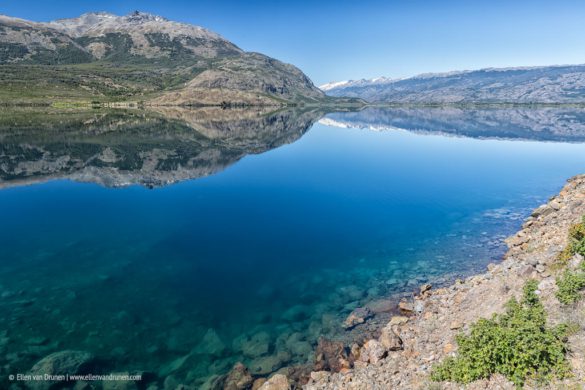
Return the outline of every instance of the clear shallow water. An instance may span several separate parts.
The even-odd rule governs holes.
[[[413,291],[426,280],[437,283],[480,270],[503,254],[502,238],[515,231],[530,211],[558,191],[569,176],[584,172],[585,144],[458,138],[396,130],[379,132],[314,124],[306,133],[301,129],[293,143],[256,155],[251,155],[213,175],[151,190],[139,186],[111,189],[96,184],[57,180],[29,186],[10,186],[0,191],[0,311],[7,337],[0,363],[6,373],[27,371],[40,357],[62,349],[89,350],[104,359],[103,371],[147,370],[198,386],[212,375],[225,373],[237,361],[244,361],[256,374],[266,374],[284,365],[310,362],[318,336],[344,337],[339,324],[353,308],[396,293]],[[345,114],[334,114],[337,121]]]

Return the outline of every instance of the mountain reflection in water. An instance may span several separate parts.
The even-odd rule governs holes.
[[[204,108],[197,109],[167,108],[160,107],[153,110],[120,110],[60,111],[14,110],[2,112],[0,123],[0,188],[29,184],[55,179],[67,179],[83,182],[94,182],[109,187],[119,187],[137,184],[151,188],[206,176],[219,172],[250,154],[258,154],[295,141],[304,135],[316,121],[332,126],[364,128],[375,130],[406,130],[411,132],[480,138],[567,142],[585,142],[585,111],[571,108],[544,108],[470,109],[448,108],[367,108],[361,111],[328,113],[315,108],[299,108],[276,111],[246,108],[238,109]]]

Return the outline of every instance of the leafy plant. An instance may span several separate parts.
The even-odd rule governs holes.
[[[585,262],[582,261],[577,271],[565,270],[562,276],[558,277],[556,281],[558,288],[556,295],[560,302],[564,304],[570,304],[575,302],[581,298],[580,291],[585,288]],[[559,257],[559,260],[562,265],[566,265],[571,258],[576,254],[585,255],[585,215],[582,222],[571,227],[569,231],[569,240],[568,244]]]
[[[580,291],[585,288],[585,272],[573,272],[566,270],[562,277],[557,278],[556,284],[557,282],[558,289],[556,296],[561,303],[566,304],[570,304],[578,301],[581,297]]]
[[[537,285],[536,281],[530,281],[525,284],[523,299],[519,302],[513,299],[508,302],[506,312],[500,315],[495,315],[490,319],[481,319],[471,326],[470,335],[458,335],[459,355],[447,359],[432,370],[431,378],[436,381],[448,380],[461,383],[469,383],[478,379],[487,378],[496,373],[502,374],[518,387],[522,387],[528,379],[545,382],[554,377],[562,378],[568,375],[569,367],[565,356],[567,351],[566,339],[567,325],[547,327],[545,310],[536,293]]]
[[[559,260],[562,264],[566,264],[575,254],[579,254],[585,257],[585,216],[583,216],[583,220],[582,222],[572,226],[569,231],[569,243],[561,253],[559,256]]]

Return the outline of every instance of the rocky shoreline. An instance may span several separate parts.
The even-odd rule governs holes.
[[[421,286],[420,293],[411,300],[404,300],[399,305],[405,315],[395,316],[378,332],[377,337],[366,341],[361,345],[355,344],[345,349],[341,346],[317,349],[316,368],[320,368],[319,361],[334,362],[338,364],[320,365],[331,370],[311,371],[309,382],[302,387],[307,390],[346,389],[460,389],[462,385],[453,383],[438,383],[430,381],[430,373],[433,366],[447,357],[455,355],[457,351],[456,334],[469,330],[469,326],[480,318],[489,318],[495,313],[503,312],[505,303],[512,297],[520,298],[525,281],[532,279],[538,280],[538,290],[551,324],[567,323],[578,324],[578,329],[569,338],[570,353],[568,358],[573,374],[571,378],[550,384],[548,388],[578,388],[585,380],[585,332],[583,328],[585,321],[584,303],[579,303],[575,306],[563,307],[555,296],[556,289],[554,262],[567,243],[567,236],[570,226],[580,221],[585,212],[585,174],[570,179],[560,193],[538,208],[527,218],[519,232],[506,240],[509,249],[501,263],[489,265],[487,272],[461,280],[446,288],[433,289],[428,285]],[[466,389],[515,389],[514,385],[503,377],[497,375],[487,380],[478,381],[468,385]],[[369,313],[363,312],[363,319],[349,318],[347,325],[358,326],[367,321]],[[266,387],[266,389],[283,389],[288,387]]]

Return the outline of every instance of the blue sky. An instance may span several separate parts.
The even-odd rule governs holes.
[[[317,85],[334,80],[369,78],[381,76],[404,77],[420,73],[492,67],[585,63],[585,2],[560,0],[550,1],[419,1],[415,0],[387,1],[304,1],[243,1],[227,0],[205,1],[103,0],[99,1],[41,0],[10,0],[0,3],[0,13],[38,21],[75,16],[88,11],[106,11],[124,15],[134,10],[151,12],[175,20],[196,24],[216,31],[245,50],[260,52],[299,66]]]

